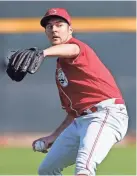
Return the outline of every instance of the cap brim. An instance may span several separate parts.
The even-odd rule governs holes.
[[[50,16],[45,16],[41,19],[40,23],[42,27],[46,27],[47,24],[49,20],[53,17],[59,17],[66,21],[69,25],[70,25],[68,21],[64,18],[62,16],[56,15],[48,15]]]

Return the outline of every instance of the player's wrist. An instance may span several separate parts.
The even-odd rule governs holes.
[[[47,50],[46,49],[41,52],[43,52],[43,56],[46,57],[47,55]]]
[[[58,135],[56,134],[58,133],[54,133],[50,136],[54,139],[53,140],[57,138]]]
[[[51,139],[52,137],[53,143],[55,141],[59,134],[55,131],[55,133],[54,131],[51,135]]]

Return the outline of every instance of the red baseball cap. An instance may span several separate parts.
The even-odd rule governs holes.
[[[46,24],[50,18],[50,17],[55,16],[60,17],[64,19],[68,22],[69,25],[71,25],[71,18],[66,9],[62,8],[52,8],[50,9],[49,9],[41,20],[40,23],[43,28],[44,26],[45,28]]]

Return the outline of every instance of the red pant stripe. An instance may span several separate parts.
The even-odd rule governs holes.
[[[88,159],[86,165],[86,169],[88,169],[89,171],[88,166],[89,162],[92,156],[95,149],[97,143],[102,131],[105,124],[107,120],[109,113],[109,111],[107,111],[106,115],[103,122],[102,123],[101,127],[100,127],[99,131],[95,140],[92,148]]]

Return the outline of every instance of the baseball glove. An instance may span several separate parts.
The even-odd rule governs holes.
[[[43,51],[38,49],[39,48],[33,47],[35,48],[32,48],[21,50],[16,51],[13,55],[10,56],[9,61],[6,72],[7,72],[8,76],[13,80],[18,82],[22,80],[26,75],[28,73],[33,74],[38,70],[44,59]]]

